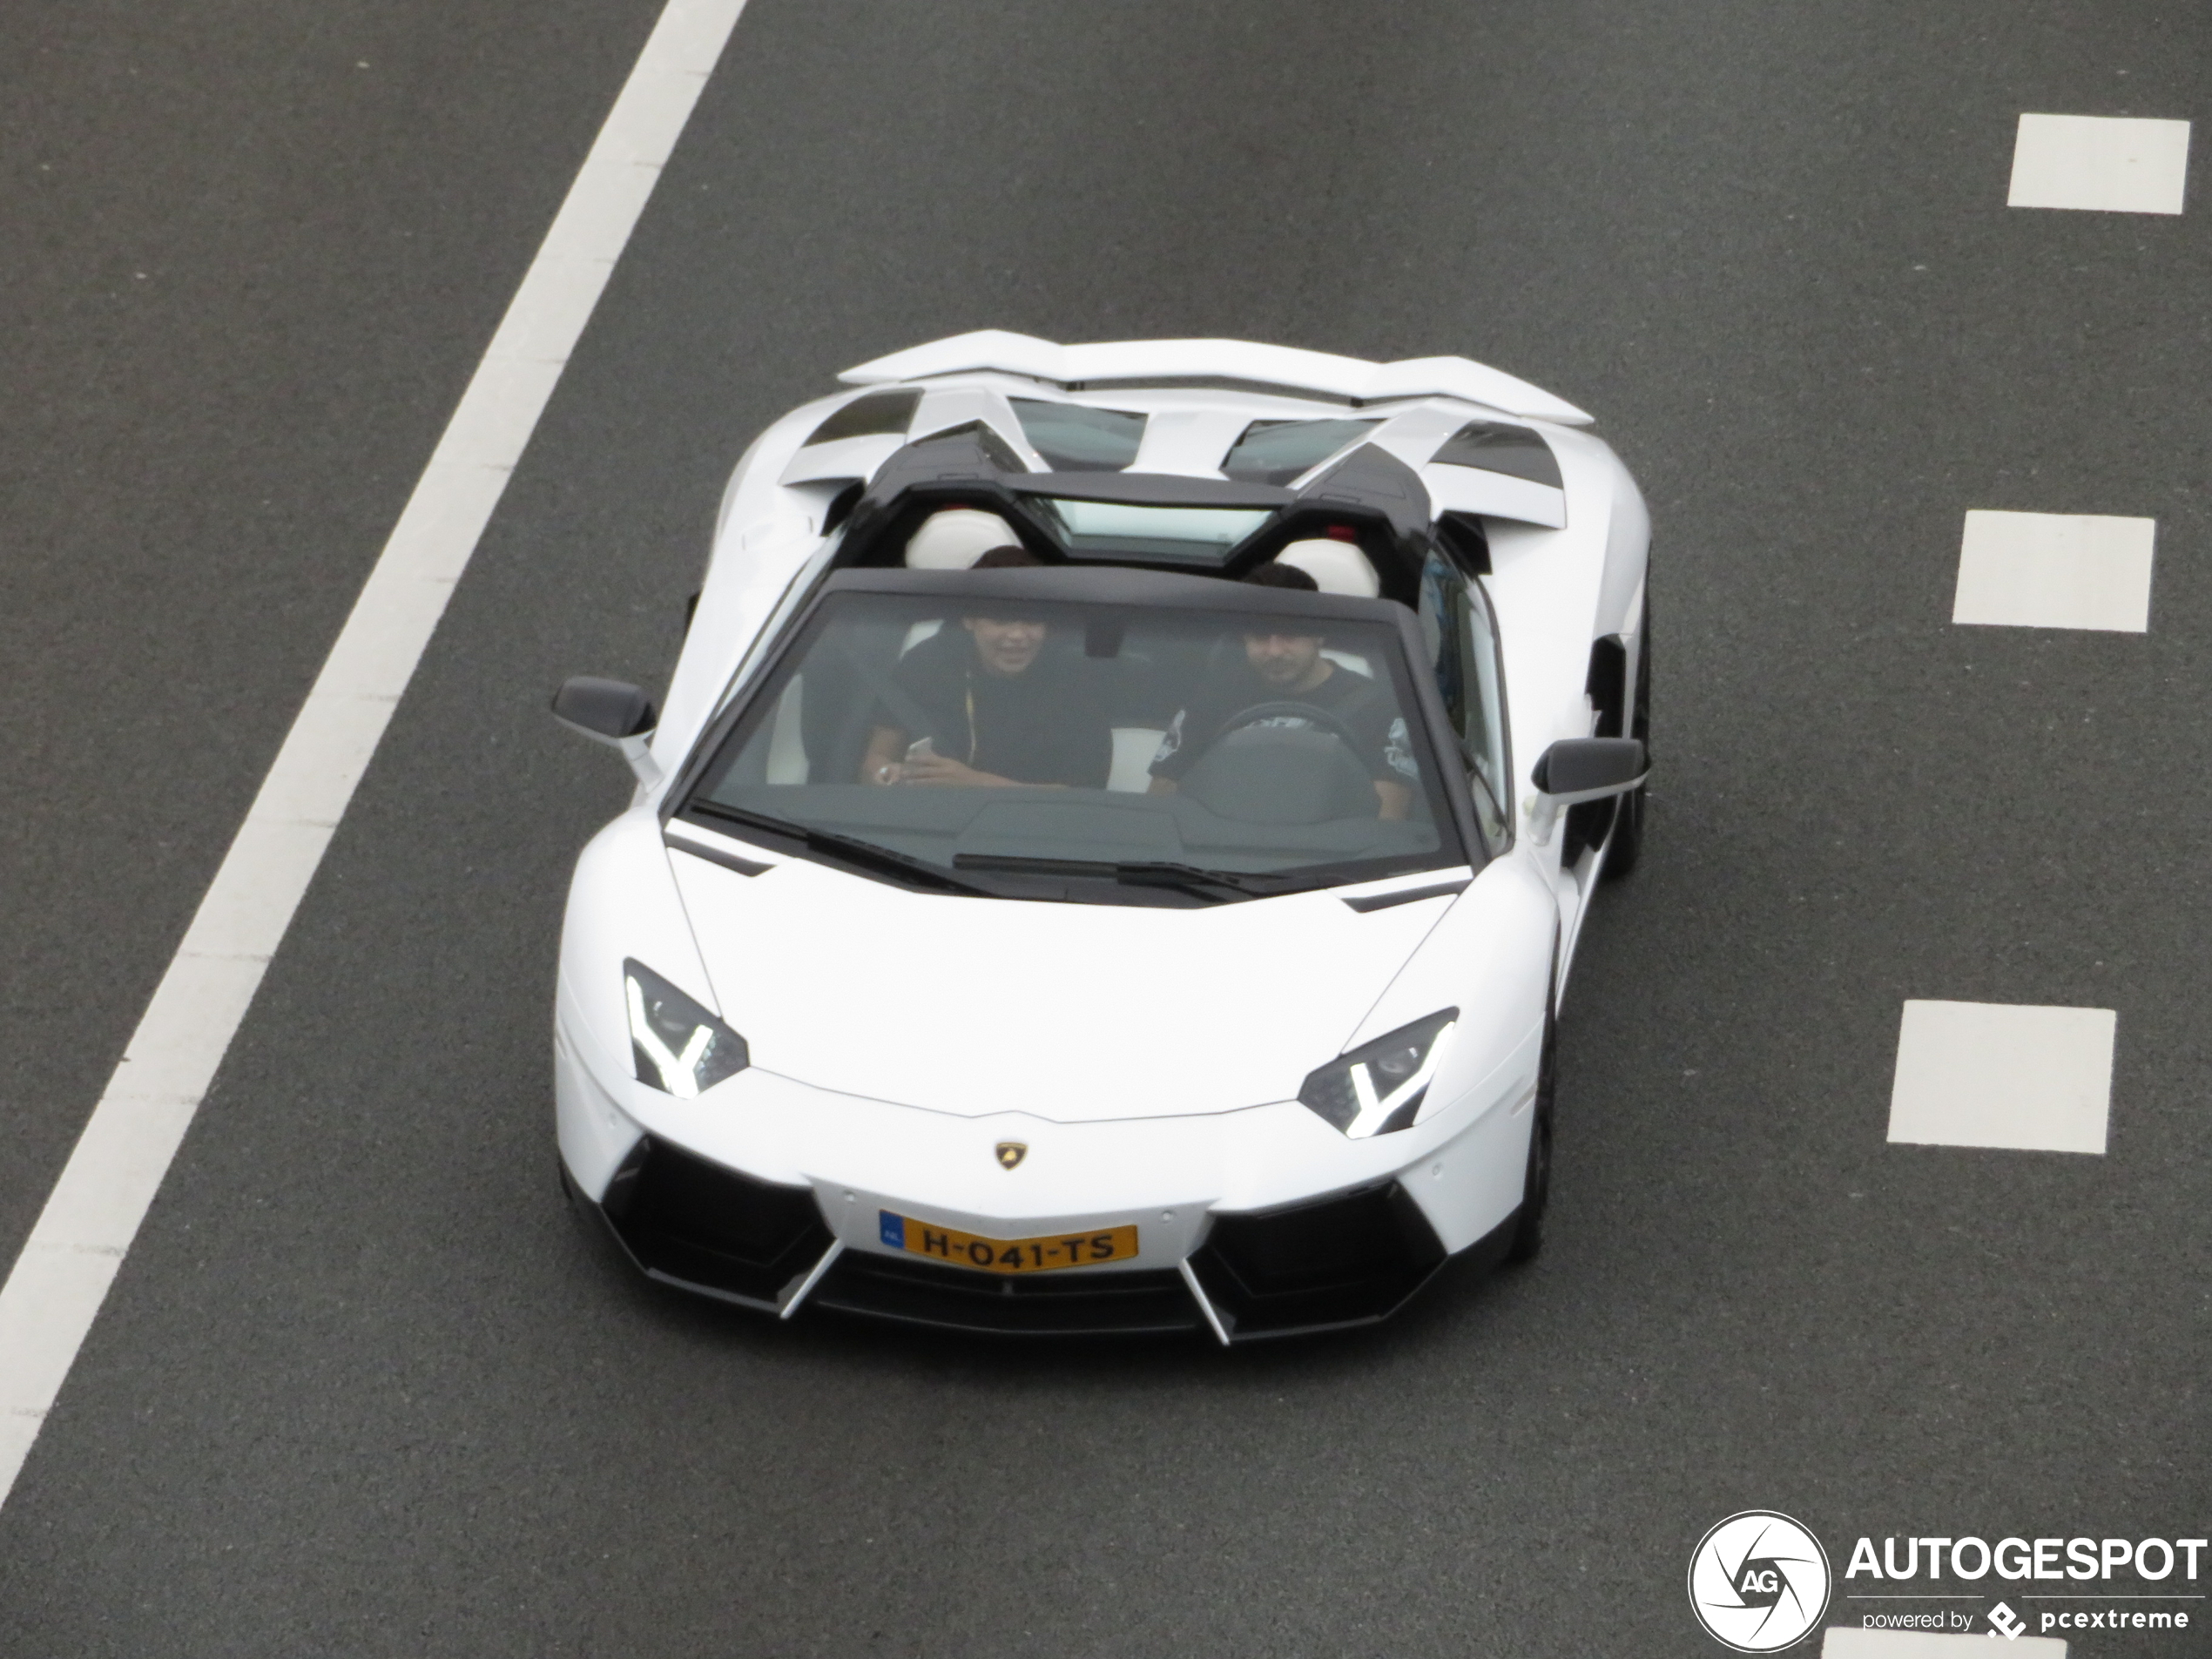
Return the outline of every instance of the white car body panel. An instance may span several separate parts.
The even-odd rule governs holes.
[[[1567,528],[1566,492],[1521,479],[1462,468],[1438,468],[1438,482],[1432,488],[1432,497],[1439,510],[1456,510],[1484,516],[1518,521],[1553,529]]]
[[[912,892],[796,860],[771,880],[748,878],[678,853],[675,876],[723,1007],[743,1009],[754,1064],[830,1089],[969,1117],[1020,1109],[1056,1123],[1214,1114],[1295,1096],[1305,1074],[1344,1049],[1354,1028],[1448,907],[1441,897],[1359,915],[1330,891],[1189,910],[1004,901]]]
[[[1143,341],[1070,347],[989,331],[914,348],[846,372],[847,391],[793,410],[750,446],[726,491],[702,594],[651,746],[661,775],[580,857],[562,945],[555,1067],[561,1152],[577,1190],[595,1202],[643,1135],[772,1184],[809,1189],[843,1250],[880,1253],[880,1212],[996,1237],[1139,1224],[1142,1269],[1184,1264],[1218,1215],[1253,1213],[1395,1179],[1454,1252],[1493,1235],[1520,1204],[1548,1011],[1565,986],[1603,849],[1561,868],[1559,835],[1539,839],[1529,769],[1552,742],[1593,734],[1587,684],[1595,640],[1620,636],[1632,685],[1640,658],[1649,517],[1632,479],[1580,409],[1511,376],[1453,357],[1384,364],[1234,341]],[[661,822],[673,776],[718,711],[753,680],[838,545],[825,516],[912,440],[979,421],[1035,471],[1050,469],[1023,434],[1012,396],[1146,413],[1150,421],[1131,472],[1217,480],[1226,451],[1251,421],[1371,419],[1365,439],[1419,472],[1434,509],[1480,519],[1491,570],[1480,582],[1498,621],[1519,835],[1460,892],[1359,914],[1330,891],[1190,909],[1036,903],[918,893],[749,842],[731,841],[766,873],[745,876],[671,845],[717,838]],[[1352,1141],[1296,1102],[1305,1076],[1333,1056],[1447,1007],[1460,1009],[1413,1128]],[[632,1075],[620,975],[624,959],[641,961],[744,1033],[752,1066],[689,1101],[660,1093]],[[1536,432],[1555,462],[1561,485],[1431,458],[1462,427],[1501,418]],[[806,444],[810,434],[846,402],[904,383],[918,395],[907,430]],[[991,1155],[1001,1141],[1028,1148],[1011,1171]],[[1366,892],[1434,884],[1433,874],[1370,884]]]

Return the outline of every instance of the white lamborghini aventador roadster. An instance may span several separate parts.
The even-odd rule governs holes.
[[[554,1034],[559,1148],[570,1187],[653,1278],[784,1316],[824,1307],[969,1331],[1209,1333],[1224,1343],[1384,1318],[1449,1258],[1527,1259],[1539,1246],[1551,1164],[1553,1020],[1595,881],[1634,863],[1644,823],[1647,514],[1631,478],[1578,409],[1506,374],[1455,357],[1380,363],[1232,341],[1076,345],[983,332],[914,348],[846,373],[848,389],[779,420],[738,462],[663,712],[631,685],[571,679],[555,712],[625,752],[639,780],[631,806],[582,853],[566,911]]]

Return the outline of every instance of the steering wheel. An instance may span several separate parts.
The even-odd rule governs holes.
[[[1238,729],[1279,715],[1292,715],[1320,725],[1339,738],[1356,757],[1360,748],[1360,741],[1345,720],[1332,711],[1311,704],[1291,699],[1275,699],[1251,705],[1225,720],[1207,746],[1211,750]]]

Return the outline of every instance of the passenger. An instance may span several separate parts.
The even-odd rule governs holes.
[[[1387,687],[1322,655],[1325,638],[1314,632],[1247,631],[1244,636],[1244,660],[1198,688],[1190,705],[1175,716],[1151,764],[1150,793],[1174,793],[1180,779],[1238,713],[1264,703],[1299,702],[1339,716],[1358,738],[1355,752],[1372,779],[1380,819],[1404,819],[1410,813],[1417,775],[1404,721]],[[1271,562],[1243,578],[1253,585],[1310,591],[1318,590],[1312,576],[1293,567]],[[1286,711],[1256,724],[1312,725]]]
[[[913,646],[893,671],[893,679],[932,727],[929,732],[908,732],[888,709],[880,708],[861,763],[860,782],[873,785],[1104,787],[1111,769],[1113,740],[1099,678],[1086,659],[1047,652],[1048,624],[995,602],[978,604],[959,622]],[[980,570],[1032,567],[1042,562],[1021,546],[1003,546],[984,553],[972,568]]]

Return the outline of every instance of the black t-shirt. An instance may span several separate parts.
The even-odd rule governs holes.
[[[1026,670],[1017,675],[994,675],[978,658],[969,633],[954,620],[906,653],[892,677],[926,717],[937,753],[1019,783],[1103,788],[1111,772],[1110,678],[1079,652],[1051,635]],[[878,724],[906,731],[912,722],[893,709],[878,708]],[[909,740],[925,734],[907,730]]]
[[[1339,716],[1353,732],[1357,756],[1373,779],[1412,786],[1418,782],[1418,769],[1410,752],[1406,727],[1388,685],[1335,663],[1321,684],[1307,691],[1286,691],[1271,687],[1244,663],[1209,678],[1168,728],[1150,769],[1155,776],[1178,780],[1224,732],[1224,725],[1240,712],[1263,704],[1304,703]],[[1250,724],[1332,729],[1285,710]]]

